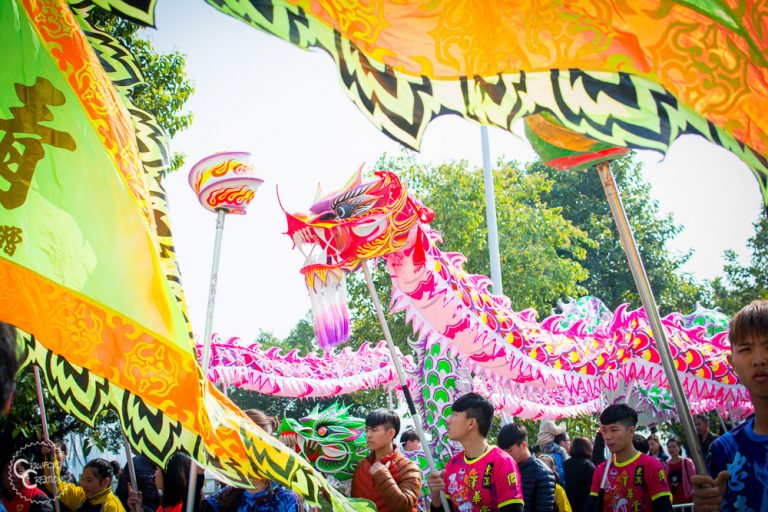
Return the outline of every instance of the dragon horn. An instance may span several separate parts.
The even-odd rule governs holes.
[[[321,183],[319,182],[318,181],[317,188],[315,197],[312,203],[316,203],[320,201],[324,196],[322,189]]]
[[[365,162],[363,162],[358,169],[344,186],[342,190],[348,190],[361,184],[362,182],[362,173]]]

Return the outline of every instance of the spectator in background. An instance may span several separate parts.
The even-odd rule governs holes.
[[[569,454],[570,458],[564,462],[564,469],[567,483],[564,487],[572,509],[578,512],[583,511],[585,503],[589,495],[589,491],[595,467],[591,460],[592,454],[592,444],[586,437],[574,437]]]
[[[572,512],[571,506],[564,489],[558,480],[555,465],[554,458],[548,454],[543,454],[539,457],[547,466],[550,471],[555,477],[555,506],[554,508],[555,512]]]
[[[666,473],[672,495],[672,501],[673,505],[686,503],[690,503],[692,499],[692,490],[691,479],[696,473],[693,461],[687,457],[681,457],[682,446],[679,440],[675,438],[671,438],[667,444],[670,458],[666,461]]]
[[[155,512],[160,503],[160,497],[155,482],[155,474],[156,466],[150,459],[143,455],[135,455],[132,459],[138,487],[137,491],[141,493],[142,512]],[[116,493],[124,508],[130,512],[128,502],[130,478],[127,463],[119,475]]]
[[[529,512],[548,512],[554,510],[555,500],[555,476],[540,459],[533,457],[529,449],[527,429],[522,425],[513,423],[502,426],[498,436],[497,446],[512,456],[518,466],[520,472],[524,502],[524,511]]]
[[[648,454],[650,449],[648,440],[644,436],[635,433],[632,439],[632,443],[635,449],[639,452],[643,454]]]
[[[69,471],[67,458],[68,454],[68,446],[65,440],[60,438],[52,439],[56,448],[56,454],[60,469],[60,478],[64,481],[70,483],[77,483],[76,477]]]
[[[416,432],[412,429],[408,429],[403,432],[400,437],[400,441],[401,445],[403,451],[412,452],[417,451],[421,449],[421,443],[419,438]]]
[[[707,458],[709,453],[709,449],[712,443],[719,437],[710,431],[710,420],[708,414],[699,414],[694,417],[694,424],[702,449],[703,455]]]
[[[669,457],[664,451],[663,446],[661,445],[659,437],[655,434],[651,434],[646,438],[648,443],[649,449],[647,453],[651,456],[659,459],[662,463],[666,463]]]
[[[556,464],[556,469],[560,482],[567,483],[565,474],[563,469],[563,465],[567,457],[567,451],[555,439],[563,440],[563,434],[567,440],[566,427],[564,424],[557,424],[553,421],[549,420],[543,420],[540,426],[537,438],[537,443],[541,450],[542,454],[551,454]]]

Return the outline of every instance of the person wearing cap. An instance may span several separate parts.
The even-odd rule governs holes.
[[[540,424],[537,440],[537,444],[541,449],[541,453],[551,455],[555,461],[557,474],[562,485],[566,485],[566,479],[564,469],[564,463],[567,457],[567,453],[561,443],[570,441],[566,432],[566,426],[563,424],[557,424],[551,420],[545,420]]]
[[[512,423],[502,426],[497,439],[497,446],[512,456],[519,468],[524,502],[524,511],[550,512],[554,510],[555,500],[555,475],[541,460],[533,456],[529,450],[527,429],[523,426],[516,423]]]

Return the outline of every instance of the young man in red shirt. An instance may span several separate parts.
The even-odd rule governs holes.
[[[604,512],[615,512],[627,510],[638,512],[672,512],[671,495],[666,478],[664,466],[658,459],[637,451],[632,443],[638,419],[636,411],[625,404],[614,404],[605,409],[600,416],[601,431],[612,458],[605,486],[602,508]],[[607,462],[602,462],[595,470],[589,497],[584,510],[595,510],[595,500],[599,500],[599,493]]]

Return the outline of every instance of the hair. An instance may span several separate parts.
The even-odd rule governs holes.
[[[419,437],[413,429],[407,429],[401,434],[400,439],[401,446],[405,446],[406,443],[412,441],[418,441]]]
[[[245,415],[263,430],[269,434],[273,434],[277,430],[279,423],[276,417],[270,416],[258,409],[248,409],[243,411]]]
[[[490,401],[477,393],[471,392],[462,396],[454,402],[452,409],[455,412],[464,412],[468,418],[472,418],[477,421],[479,431],[483,437],[486,437],[490,429],[491,423],[493,418],[494,408]]]
[[[554,475],[556,484],[560,484],[560,477],[557,471],[557,467],[556,462],[553,456],[549,454],[540,454],[537,458],[543,462]]]
[[[388,428],[394,429],[395,435],[396,437],[400,429],[400,419],[397,413],[389,409],[380,408],[370,412],[366,417],[365,422],[366,427],[373,428],[384,425]]]
[[[176,452],[171,456],[167,462],[166,467],[162,472],[163,478],[163,491],[161,500],[161,504],[165,507],[170,507],[178,503],[186,500],[191,463],[190,459],[187,454],[180,452]]]
[[[111,479],[119,474],[120,470],[120,466],[118,462],[114,461],[108,461],[102,458],[96,458],[86,463],[84,469],[91,469],[97,477],[99,481],[103,481],[105,479]]]
[[[584,437],[578,436],[573,439],[569,453],[570,457],[579,457],[592,458],[593,446],[591,441]]]
[[[628,427],[636,426],[638,421],[638,416],[636,411],[628,405],[619,403],[621,404],[613,404],[605,409],[600,416],[599,420],[602,425],[608,425],[618,423],[620,423]]]
[[[497,438],[497,446],[503,450],[506,450],[512,446],[519,446],[523,441],[527,441],[528,437],[527,429],[522,425],[515,423],[512,423],[502,426]]]
[[[650,441],[653,440],[657,443],[659,447],[659,452],[657,453],[664,454],[665,452],[663,446],[659,438],[656,434],[650,434],[647,438],[650,446]]]
[[[755,300],[743,308],[733,316],[729,322],[729,336],[732,346],[745,340],[751,338],[768,335],[768,300]]]
[[[567,433],[563,432],[562,434],[559,434],[554,437],[553,441],[555,444],[559,444],[563,441],[567,441],[569,439]]]
[[[19,364],[17,356],[16,335],[16,331],[14,327],[6,323],[0,322],[0,415],[4,410],[5,406],[8,402],[13,392],[15,384],[15,377],[18,370]]]
[[[649,454],[649,444],[647,439],[643,436],[639,434],[634,434],[632,442],[634,448],[638,451],[645,454]]]

